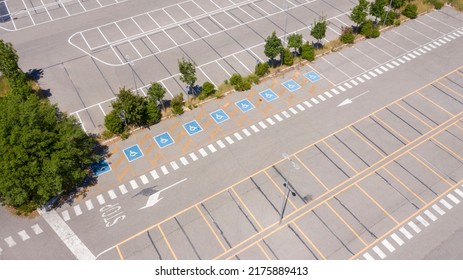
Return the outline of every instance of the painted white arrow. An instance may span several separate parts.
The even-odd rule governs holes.
[[[355,99],[360,97],[370,92],[369,91],[369,90],[366,91],[356,96],[351,98],[351,99],[348,98],[342,102],[338,105],[336,106],[338,107],[343,106],[349,104],[351,104]]]
[[[144,206],[138,209],[141,210],[150,207],[151,207],[158,203],[162,198],[159,198],[160,193],[169,189],[187,180],[187,178],[185,178],[181,180],[159,191],[149,196],[148,200],[145,206]]]

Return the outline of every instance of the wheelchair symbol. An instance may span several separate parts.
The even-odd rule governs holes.
[[[267,98],[271,98],[274,96],[272,94],[268,93],[265,94]]]
[[[138,153],[134,151],[130,150],[129,153],[130,156],[133,157],[137,155]]]
[[[290,83],[289,82],[288,87],[291,89],[295,87],[295,85],[291,83]]]
[[[164,144],[168,142],[168,139],[162,138],[162,136],[160,140],[161,144]]]
[[[250,106],[247,104],[243,104],[240,106],[244,109],[248,108]]]
[[[190,131],[194,131],[198,129],[198,127],[191,125],[189,125],[189,129]]]
[[[217,120],[221,120],[225,117],[223,115],[217,114],[216,113],[215,117]]]

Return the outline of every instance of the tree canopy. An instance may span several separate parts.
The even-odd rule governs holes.
[[[264,53],[272,62],[277,56],[282,54],[283,48],[282,42],[280,38],[277,36],[275,31],[273,31],[271,35],[267,37],[266,41],[265,39]]]
[[[327,22],[325,17],[323,17],[318,20],[319,21],[314,21],[314,24],[312,25],[311,34],[316,40],[317,38],[317,43],[320,44],[320,40],[324,38],[326,35],[327,26]]]
[[[303,42],[303,38],[302,34],[293,33],[288,36],[288,48],[293,48],[294,53],[295,52],[302,47]]]
[[[349,17],[356,25],[357,28],[365,22],[368,15],[368,11],[369,3],[367,0],[359,0],[359,4],[353,8]]]
[[[191,89],[192,90],[197,80],[196,73],[196,67],[194,63],[190,61],[188,61],[183,58],[180,60],[178,62],[179,71],[181,75],[180,76],[180,80],[183,82],[188,85],[189,89],[188,88],[188,93],[191,93]]]

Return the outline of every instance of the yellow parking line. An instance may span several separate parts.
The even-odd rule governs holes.
[[[120,151],[120,147],[119,144],[117,144],[110,150],[110,154],[114,154],[119,151]]]
[[[115,246],[120,258],[120,260],[124,260],[124,258],[118,245]]]
[[[318,248],[304,232],[300,228],[296,223],[297,222],[293,222],[290,224],[294,225],[294,226],[299,232],[309,243],[317,252],[322,258],[322,259],[326,260],[326,257],[321,252]]]
[[[113,168],[117,168],[117,166],[119,166],[123,161],[125,157],[126,156],[122,155],[114,162],[112,162],[110,163],[112,168],[115,169]]]
[[[144,145],[143,144],[147,141],[146,140],[152,135],[148,133],[145,133],[143,137],[138,141],[137,140],[137,145],[138,143],[140,147]]]
[[[325,143],[327,142],[323,140],[322,143],[326,146],[338,157],[347,165],[356,173],[358,173],[358,171],[354,168],[341,156],[329,145],[327,144],[329,143]]]
[[[284,93],[285,93],[286,89],[285,87],[282,87],[278,93],[277,95],[281,97]]]
[[[436,82],[438,83],[445,87],[449,90],[461,97],[463,97],[463,95],[459,93],[451,88],[444,84],[439,81]]]
[[[145,149],[145,153],[147,154],[151,152],[150,151],[157,145],[155,142],[153,142]]]
[[[357,233],[338,213],[334,209],[328,202],[325,202],[325,206],[326,204],[336,216],[343,222],[356,237],[366,246],[368,246],[368,245]]]
[[[222,108],[225,109],[232,103],[229,101],[226,102],[226,103],[222,105]]]
[[[437,139],[433,138],[433,141],[437,142],[440,146],[448,152],[455,156],[456,157],[460,160],[463,161],[463,158],[454,152],[449,148],[445,145],[439,141]]]
[[[418,91],[417,90],[418,95],[422,96],[424,98],[430,102],[434,105],[442,110],[451,116],[453,116],[455,115],[451,113],[447,110],[429,98],[425,96],[421,93]]]
[[[391,215],[372,197],[361,187],[356,183],[355,186],[360,190],[375,204],[390,218],[397,224],[399,224],[399,222]]]
[[[246,210],[257,224],[259,226],[260,230],[263,230],[263,228],[259,222],[255,217],[253,214],[241,198],[238,194],[234,189],[235,188],[231,188],[232,191],[241,203]]]
[[[459,128],[459,129],[463,131],[463,128],[461,127],[457,124],[454,125]]]
[[[157,162],[160,158],[164,156],[161,152],[157,152],[159,153],[156,153],[153,159],[150,159],[150,163],[154,166],[156,166]]]
[[[383,169],[384,170],[403,187],[407,190],[412,194],[424,204],[426,204],[426,202],[412,190],[408,187],[398,178],[394,175],[384,166]]]
[[[172,133],[176,127],[180,126],[179,125],[179,122],[178,121],[176,122],[172,125],[171,124],[170,128],[167,130]]]
[[[431,129],[433,129],[433,127],[427,123],[410,111],[403,106],[399,104],[400,99],[399,101],[395,102],[394,104],[398,106],[408,113],[409,114],[411,115],[419,121]]]
[[[120,172],[118,172],[117,177],[118,181],[122,181],[123,177],[133,168],[129,165],[127,166]]]
[[[177,257],[170,244],[162,229],[160,224],[159,223],[158,228],[162,235],[164,240],[174,259],[177,260]]]
[[[210,119],[208,119],[205,123],[204,122],[202,126],[205,131],[211,124],[213,122],[215,123],[211,117]]]
[[[266,175],[274,185],[279,192],[284,195],[286,194],[280,189],[280,187],[278,185],[271,177],[267,172],[265,169],[264,172]],[[295,209],[297,209],[297,207],[293,204],[291,200],[288,200],[289,204]]]
[[[222,130],[221,129],[220,127],[216,127],[209,135],[210,138],[213,139],[216,137],[217,133],[218,133]]]
[[[356,131],[349,126],[348,129],[358,136],[361,140],[369,146],[375,151],[383,158],[388,155],[386,155],[380,151],[378,149],[368,142],[368,140],[366,139]]]
[[[267,259],[267,260],[271,260],[270,256],[268,255],[264,249],[260,244],[261,243],[257,242],[257,247],[260,249]]]
[[[314,178],[328,191],[330,190],[315,174],[311,171],[299,157],[295,154],[294,156],[300,163]]]
[[[216,233],[202,212],[196,204],[195,206],[196,210],[198,211],[209,228],[209,229],[213,234],[220,245],[222,247],[223,251],[227,251],[226,247],[224,245],[217,235]]]
[[[391,130],[391,131],[395,133],[407,143],[410,142],[408,139],[394,129],[384,121],[381,119],[376,115],[374,115],[374,116],[378,122],[379,122],[384,126]]]
[[[437,176],[448,185],[451,186],[452,186],[448,181],[448,180],[444,178],[439,174],[431,167],[425,162],[424,161],[420,159],[411,152],[413,151],[409,151],[408,154],[409,154],[413,157],[428,169]]]
[[[309,89],[309,92],[312,96],[316,88],[316,85],[314,84],[313,83]]]

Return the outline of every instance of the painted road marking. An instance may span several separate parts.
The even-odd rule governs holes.
[[[330,90],[336,95],[337,95],[341,92],[338,91],[334,88]]]
[[[373,247],[373,252],[374,250],[376,254],[382,259],[384,259],[386,256],[381,249],[377,246]]]
[[[12,237],[10,236],[4,239],[6,243],[7,243],[10,248],[16,245],[16,243]]]
[[[223,144],[222,140],[219,140],[216,142],[222,150],[224,148],[226,147],[224,143]]]
[[[82,214],[82,211],[80,205],[76,205],[75,207],[74,205],[74,211],[76,216],[78,216]]]
[[[261,120],[258,124],[264,129],[268,128],[267,127]]]
[[[235,138],[239,141],[241,141],[243,139],[241,135],[240,134],[236,132],[237,133],[234,133]]]
[[[154,139],[157,144],[161,149],[174,143],[176,143],[175,142],[168,132],[164,132],[164,133],[158,135],[154,137]]]
[[[332,94],[328,93],[330,92],[325,91],[324,94],[326,96],[329,98],[332,98],[333,97]]]
[[[463,197],[463,192],[461,190],[457,189],[455,189],[455,192],[461,197]]]
[[[436,221],[437,219],[438,218],[434,215],[428,210],[427,210],[423,212],[425,213],[424,214],[429,217],[432,221]]]
[[[298,113],[292,106],[290,109],[289,107],[289,111],[295,115]]]
[[[113,200],[117,198],[117,196],[113,190],[110,190],[109,189],[108,194],[111,200],[112,199]]]
[[[266,120],[270,125],[274,125],[275,123],[271,118],[267,118]]]
[[[229,116],[226,114],[224,110],[220,109],[210,113],[210,115],[214,120],[217,124],[219,124],[228,120],[229,120]]]
[[[380,74],[384,73],[379,69],[377,68],[373,70],[375,71],[375,72],[379,74]]]
[[[429,43],[428,45],[432,47],[434,49],[438,48],[434,45],[433,44],[433,43]]]
[[[396,61],[395,60],[391,62],[396,66],[400,66],[400,64]]]
[[[180,160],[184,166],[188,165],[189,163],[186,159],[185,157],[181,157]]]
[[[202,128],[196,120],[193,120],[189,122],[184,124],[183,127],[190,136],[194,135],[202,131],[203,130]]]
[[[132,180],[129,182],[132,188],[132,189],[136,189],[139,188],[139,187],[136,181],[134,180]]]
[[[408,224],[416,233],[420,233],[421,231],[421,230],[413,221],[409,221],[411,222],[408,222]]]
[[[408,53],[407,55],[414,59],[415,58],[417,57],[411,53]]]
[[[283,86],[291,92],[295,91],[301,88],[301,86],[293,80],[291,79],[287,81],[282,83]]]
[[[23,231],[18,232],[18,234],[20,237],[22,241],[26,241],[26,240],[30,239],[30,237],[25,230],[21,230]]]
[[[251,133],[246,129],[242,129],[242,131],[247,137],[251,136]]]
[[[453,194],[449,194],[446,196],[456,204],[459,204],[460,202],[460,200],[456,198]]]
[[[91,164],[91,169],[93,173],[95,176],[99,176],[112,170],[109,164],[106,160],[100,160],[99,162]]]
[[[158,179],[159,177],[158,172],[157,174],[156,170],[152,170],[151,172],[150,170],[150,173],[154,180]]]
[[[228,136],[226,137],[225,138],[225,139],[230,145],[234,143],[234,141]]]
[[[105,202],[105,200],[101,194],[97,196],[97,200],[100,205],[103,205]]]
[[[349,89],[353,88],[352,87],[350,84],[346,83],[344,83],[344,87],[345,86]]]
[[[336,87],[343,92],[347,91],[346,90],[345,88],[340,85]]]
[[[271,90],[270,88],[259,93],[267,102],[270,102],[276,99],[278,99],[278,95]]]
[[[297,104],[296,107],[301,111],[305,111],[305,109],[301,104]]]
[[[120,190],[121,194],[123,194],[123,195],[127,193],[128,191],[125,185],[119,185],[119,187],[118,187]]]
[[[254,125],[252,125],[251,128],[255,133],[259,132],[260,130]]]
[[[416,217],[416,218],[423,226],[428,227],[429,225],[429,224],[423,217],[419,216]]]
[[[36,225],[31,226],[32,229],[36,235],[38,235],[42,233],[43,233],[43,231],[39,225],[38,224],[34,224]]]
[[[174,161],[173,161],[171,162],[170,163],[170,164],[174,171],[175,170],[179,169],[179,168],[178,164]]]
[[[241,100],[236,102],[235,104],[242,112],[246,112],[255,108],[253,104],[247,99],[243,99]]]
[[[217,151],[215,147],[211,144],[209,144],[208,147],[209,150],[213,153]]]
[[[147,175],[143,175],[141,176],[140,177],[140,178],[143,184],[145,184],[145,185],[149,183],[149,181],[147,177],[145,176]]]
[[[421,56],[421,53],[420,53],[415,50],[416,51],[413,51],[414,54],[418,56]]]
[[[396,68],[392,65],[388,63],[385,65],[391,69],[392,69]]]
[[[369,253],[365,253],[364,255],[363,253],[364,258],[367,260],[374,260],[374,259]]]
[[[312,104],[310,102],[306,101],[302,102],[309,108],[313,107],[312,106]]]
[[[368,75],[364,74],[362,75],[365,79],[370,80],[371,79]]]
[[[166,175],[170,173],[169,172],[165,165],[163,165],[162,167],[161,165],[161,170],[165,176]]]
[[[87,200],[85,203],[87,208],[88,211],[89,209],[89,211],[93,209],[94,208],[93,204],[91,200]]]
[[[351,83],[355,86],[359,85],[358,84],[355,80],[351,80],[350,83]]]
[[[318,82],[316,81],[320,80],[320,76],[315,72],[314,71],[310,71],[306,73],[305,72],[304,77],[305,77],[311,81],[312,82]]]
[[[441,216],[445,214],[445,211],[441,209],[438,205],[434,204],[432,207],[437,213],[441,215]]]
[[[131,162],[141,157],[143,157],[143,154],[138,145],[139,144],[137,144],[123,150],[124,153],[128,161]]]
[[[282,111],[282,113],[286,118],[290,118],[291,116],[288,112],[284,111]]]
[[[62,214],[64,221],[66,221],[70,220],[70,216],[68,211],[66,210],[62,212]]]
[[[190,153],[189,155],[190,157],[193,161],[197,161],[198,159],[198,158],[194,153]]]
[[[374,72],[370,71],[369,74],[373,77],[377,77],[377,76]]]
[[[325,101],[327,99],[321,95],[316,96],[322,101]]]
[[[386,239],[385,238],[382,242],[383,245],[392,253],[394,250],[395,252],[395,249],[390,242]]]
[[[360,77],[355,78],[360,82],[363,83],[366,81]]]
[[[412,60],[407,56],[406,57],[405,55],[401,57],[405,58],[405,60],[410,61]]]
[[[431,51],[432,49],[427,46],[424,46],[422,47],[428,51]]]
[[[283,117],[282,119],[278,114],[275,114],[274,117],[276,120],[280,122],[283,121]]]
[[[203,156],[201,157],[206,157],[208,155],[206,151],[202,148],[197,151]]]
[[[402,246],[404,243],[402,239],[398,236],[396,235],[398,234],[395,233],[391,234],[391,238],[394,239],[395,242],[400,246]]]
[[[413,238],[413,235],[403,227],[402,227],[398,230],[403,233],[405,237],[407,237],[409,239]]]
[[[400,58],[396,59],[401,63],[403,64],[406,62]]]
[[[428,52],[427,51],[420,48],[421,49],[418,49],[420,52],[424,54]]]
[[[309,99],[313,102],[311,103],[317,104],[321,103],[316,99],[314,98]]]
[[[446,44],[446,41],[442,40],[443,39],[438,39],[439,42],[443,44]],[[436,44],[438,43],[436,42],[435,42]]]

